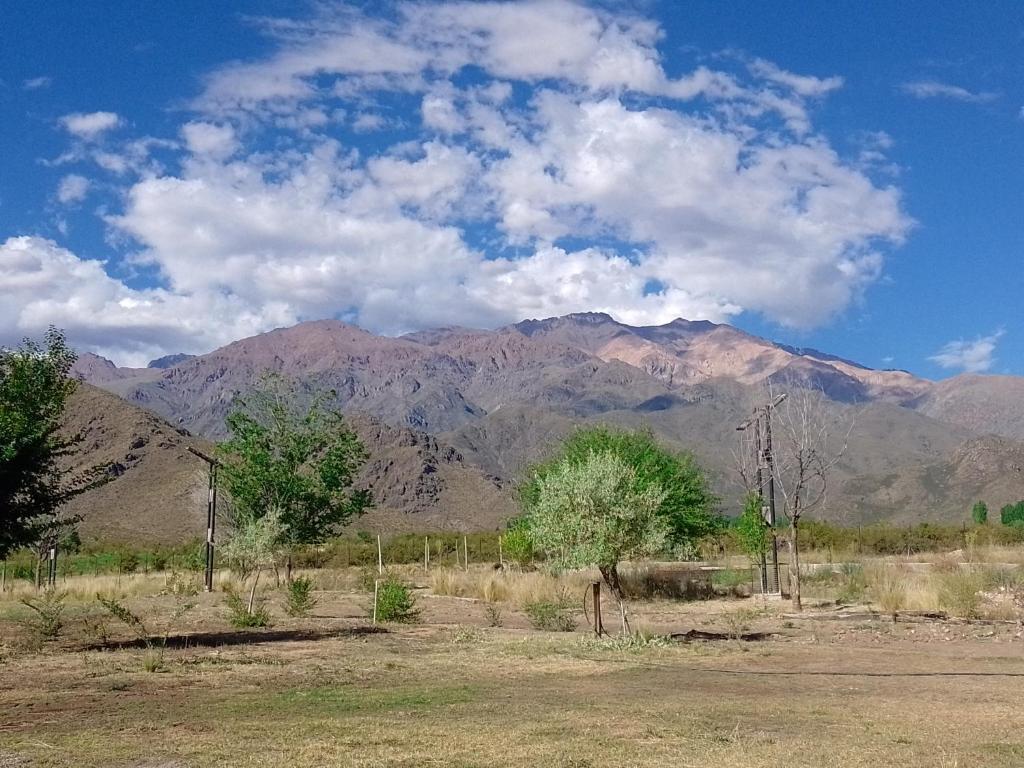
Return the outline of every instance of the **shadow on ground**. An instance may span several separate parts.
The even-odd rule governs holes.
[[[154,645],[172,649],[183,649],[199,647],[215,647],[283,642],[315,641],[387,633],[387,629],[377,626],[358,626],[358,627],[324,629],[255,630],[234,630],[171,635],[165,638],[160,636],[130,640],[91,644],[83,646],[81,650],[112,650],[150,647]]]

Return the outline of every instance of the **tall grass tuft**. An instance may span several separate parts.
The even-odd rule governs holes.
[[[903,573],[890,566],[882,564],[866,569],[865,576],[868,589],[874,601],[884,613],[894,616],[901,610],[905,610],[907,606],[907,598],[908,582],[906,577]]]

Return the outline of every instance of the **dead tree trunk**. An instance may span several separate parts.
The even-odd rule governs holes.
[[[790,587],[793,610],[797,612],[802,611],[801,590],[800,560],[799,549],[799,518],[793,518],[791,521],[791,535],[789,543],[790,555],[790,562],[789,566],[790,578]]]

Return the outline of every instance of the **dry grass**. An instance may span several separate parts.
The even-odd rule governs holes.
[[[999,677],[999,672],[1024,673],[1020,657],[1007,658],[1002,647],[976,643],[969,655],[943,644],[918,647],[832,646],[808,642],[773,643],[770,652],[758,653],[733,642],[709,648],[652,642],[584,640],[570,636],[528,636],[503,630],[478,631],[415,627],[382,634],[215,649],[169,650],[157,675],[144,672],[141,650],[20,657],[7,662],[0,706],[9,716],[0,732],[0,764],[58,767],[187,765],[196,768],[235,765],[282,768],[307,765],[382,766],[535,766],[539,768],[665,768],[676,765],[826,767],[973,765],[1018,767],[1024,754],[1024,720],[1019,707],[1019,678]],[[989,675],[957,679],[954,697],[947,677],[903,673],[941,672],[954,663]]]
[[[176,578],[193,582],[200,589],[202,584],[202,575],[193,573],[177,574],[169,571],[122,575],[109,574],[97,575],[80,575],[58,580],[57,590],[67,593],[68,599],[72,601],[93,601],[98,594],[107,597],[151,597],[166,591],[171,581]],[[20,580],[15,582],[8,582],[7,589],[0,594],[0,602],[7,601],[16,602],[24,597],[36,595],[38,591],[30,581]],[[229,571],[217,571],[214,580],[215,588],[219,590],[226,585],[235,583]]]
[[[472,598],[489,602],[507,602],[519,607],[537,603],[555,603],[564,594],[581,594],[597,575],[589,572],[574,572],[557,576],[541,571],[496,571],[492,569],[472,569],[468,571],[451,569],[436,569],[429,574],[429,585],[434,595]]]
[[[1010,619],[1019,617],[1019,609],[1013,602],[1024,577],[1024,572],[1008,568],[965,563],[949,558],[938,558],[926,569],[917,568],[913,569],[902,563],[887,561],[875,561],[864,568],[869,595],[882,612],[895,614],[900,611],[944,612],[951,616],[961,618]]]

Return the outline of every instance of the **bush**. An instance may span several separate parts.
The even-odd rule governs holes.
[[[506,530],[502,538],[503,552],[504,556],[508,561],[521,567],[532,563],[535,557],[532,539],[530,534],[528,518],[518,517],[507,521]]]
[[[499,627],[503,626],[502,612],[501,608],[498,604],[491,602],[487,602],[484,607],[485,614],[488,622],[488,626],[493,627]]]
[[[908,583],[905,576],[883,565],[872,570],[867,580],[869,588],[874,599],[884,613],[889,614],[895,617],[898,612],[906,608]]]
[[[532,626],[536,629],[544,631],[570,632],[576,630],[576,612],[567,595],[563,593],[556,601],[539,601],[526,604],[524,608]]]
[[[1001,524],[1008,526],[1024,526],[1024,501],[1020,501],[1015,504],[1008,504],[1001,508],[1000,512]]]
[[[941,608],[954,616],[969,619],[978,618],[981,601],[979,593],[984,587],[983,580],[979,574],[967,572],[955,572],[942,575],[939,590],[939,604]]]
[[[420,611],[416,606],[416,600],[409,586],[398,577],[392,574],[387,574],[378,581],[376,589],[376,605],[370,607],[368,613],[372,618],[375,614],[377,621],[404,623],[413,623],[419,620]]]
[[[49,589],[39,598],[22,598],[20,602],[34,612],[30,616],[22,620],[21,624],[38,640],[54,640],[58,638],[63,626],[64,601],[67,593]]]
[[[270,615],[263,598],[257,598],[254,602],[251,612],[243,597],[232,589],[226,589],[225,604],[228,610],[228,620],[233,627],[239,629],[268,627],[270,623]]]
[[[148,647],[152,647],[153,641],[145,625],[139,616],[132,612],[118,600],[97,595],[97,601],[114,617],[126,625]]]
[[[836,597],[837,604],[850,604],[863,602],[867,591],[867,583],[863,568],[859,563],[844,563],[841,568],[839,588]]]
[[[620,570],[620,580],[625,596],[632,599],[647,599],[658,598],[684,600],[700,600],[714,598],[714,590],[711,580],[705,572],[675,568],[664,568],[651,564],[639,564]]]
[[[111,615],[126,625],[143,643],[146,649],[143,659],[143,667],[145,671],[152,673],[162,671],[164,667],[164,655],[167,642],[167,634],[160,638],[154,638],[148,630],[141,618],[116,599],[103,597],[98,595],[97,600]],[[176,618],[189,608],[182,604],[175,612]]]
[[[721,590],[730,595],[741,596],[744,592],[744,587],[750,588],[751,580],[751,572],[737,569],[727,568],[712,572],[712,581],[713,587],[717,590]]]
[[[317,601],[312,595],[315,586],[313,579],[309,577],[299,577],[292,580],[287,586],[285,606],[284,611],[290,616],[298,618],[309,616]]]

